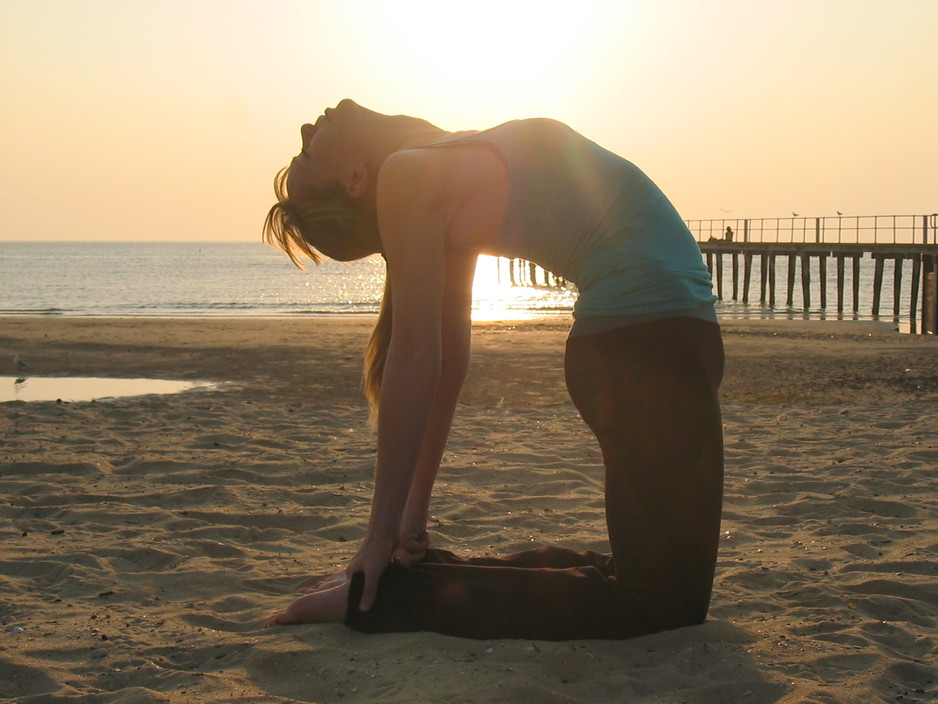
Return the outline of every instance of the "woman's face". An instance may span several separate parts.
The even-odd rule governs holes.
[[[358,105],[353,101],[347,99],[342,101],[334,108],[329,108],[312,124],[304,124],[301,128],[301,153],[292,159],[287,185],[288,192],[294,197],[309,189],[324,187],[336,181],[342,181],[348,174],[350,166],[364,158],[365,141],[371,130],[369,126],[371,117],[379,115]]]

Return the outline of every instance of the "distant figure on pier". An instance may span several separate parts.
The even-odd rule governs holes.
[[[708,242],[715,242],[724,241],[731,242],[733,241],[734,233],[731,227],[727,226],[725,234],[723,239],[721,239],[711,235],[708,239]]]

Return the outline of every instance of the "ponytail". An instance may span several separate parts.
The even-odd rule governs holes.
[[[392,323],[392,306],[389,273],[386,269],[386,275],[383,296],[377,321],[366,348],[363,375],[363,388],[371,410],[370,422],[373,427],[377,426],[380,392],[385,364],[391,339]]]

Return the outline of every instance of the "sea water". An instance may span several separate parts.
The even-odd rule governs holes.
[[[159,316],[281,316],[377,313],[383,292],[385,265],[381,256],[350,263],[326,261],[317,266],[312,263],[302,272],[282,253],[261,243],[67,242],[0,242],[0,315]],[[474,317],[478,319],[512,319],[569,312],[576,294],[567,288],[510,286],[507,263],[485,257],[478,268],[474,293]]]
[[[259,242],[0,242],[0,315],[141,316],[275,316],[375,314],[379,308],[385,275],[384,260],[377,256],[353,263],[325,262],[299,271],[284,254]],[[572,287],[512,285],[507,261],[483,256],[478,264],[473,299],[473,318],[479,320],[510,320],[552,315],[569,315],[576,295]],[[759,272],[756,258],[748,304],[730,300],[731,284],[728,262],[724,265],[724,300],[717,305],[722,317],[757,318],[837,319],[835,266],[828,265],[828,309],[819,309],[818,271],[813,272],[811,306],[804,310],[799,273],[791,307],[785,306],[786,258],[778,258],[776,306],[773,310],[758,303]],[[857,314],[852,313],[852,270],[847,273],[845,319],[872,320],[872,259],[862,259],[860,279],[861,300]],[[892,271],[887,271],[881,308],[881,320],[892,320]],[[905,279],[900,296],[900,318],[908,320],[910,283]]]

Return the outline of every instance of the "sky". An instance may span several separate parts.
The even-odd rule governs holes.
[[[0,241],[59,240],[258,241],[264,216],[273,202],[272,177],[299,149],[299,127],[346,96],[382,113],[418,115],[450,130],[486,128],[517,117],[554,117],[637,164],[656,181],[686,219],[848,215],[925,214],[938,211],[938,0],[505,0],[491,1],[302,0],[0,0]]]

